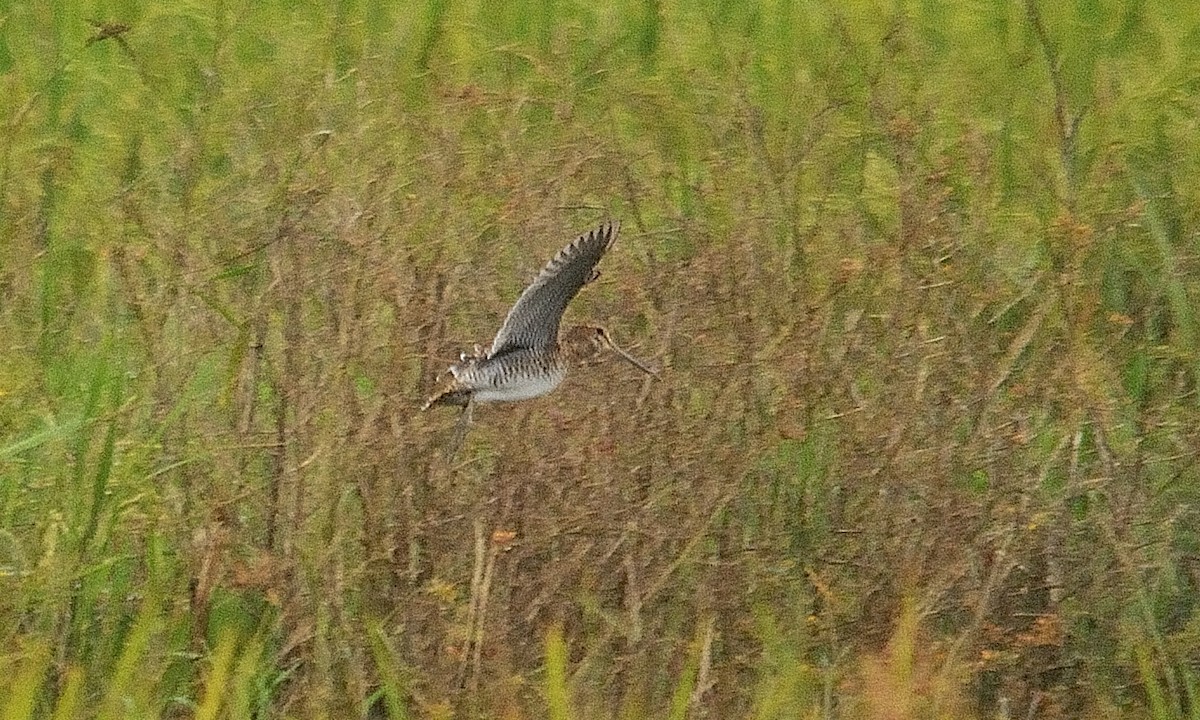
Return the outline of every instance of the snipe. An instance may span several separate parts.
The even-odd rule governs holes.
[[[564,310],[581,288],[599,277],[596,265],[618,237],[619,223],[609,222],[580,236],[558,252],[520,296],[508,313],[490,348],[485,350],[476,345],[474,353],[460,355],[460,363],[449,366],[449,374],[425,403],[422,410],[443,404],[463,407],[455,446],[465,430],[475,403],[524,400],[548,394],[561,384],[570,368],[597,357],[605,351],[612,351],[647,374],[655,374],[650,368],[618,347],[604,328],[592,325],[575,325],[560,335],[559,328]]]

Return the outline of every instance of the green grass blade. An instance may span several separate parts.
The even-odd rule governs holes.
[[[1153,191],[1148,170],[1131,154],[1127,159],[1127,165],[1134,191],[1145,206],[1144,212],[1148,231],[1158,252],[1162,267],[1160,280],[1165,290],[1184,355],[1190,358],[1193,382],[1200,383],[1200,346],[1197,342],[1200,332],[1194,305],[1190,300],[1185,282],[1187,278],[1181,271],[1177,248],[1182,245],[1179,235],[1181,224],[1173,212],[1171,206],[1160,194]],[[1200,394],[1193,393],[1194,401],[1200,404]]]
[[[223,631],[214,648],[210,662],[210,669],[204,683],[204,691],[195,715],[196,720],[216,720],[226,697],[230,695],[231,669],[237,647],[237,635],[231,631]]]
[[[75,433],[83,426],[84,422],[83,418],[75,418],[60,425],[54,417],[47,417],[44,422],[44,428],[21,439],[0,447],[0,460],[4,460],[21,454],[26,451],[38,448],[45,444],[61,441]]]
[[[1155,669],[1151,651],[1145,643],[1139,642],[1134,647],[1135,656],[1138,670],[1148,700],[1151,717],[1155,720],[1174,720],[1175,715],[1172,711],[1162,684]]]
[[[392,720],[406,720],[410,717],[406,704],[406,685],[400,665],[388,641],[380,623],[376,622],[370,626],[370,647],[375,663],[388,712],[388,717]]]
[[[561,626],[556,625],[547,633],[546,646],[544,693],[546,699],[549,720],[570,720],[569,693],[567,685],[567,667],[568,649],[563,634]]]
[[[33,717],[39,695],[40,689],[43,684],[51,658],[49,643],[38,641],[34,641],[23,653],[21,659],[17,661],[17,667],[11,683],[6,689],[7,701],[4,706],[3,719],[8,720],[26,720]]]
[[[685,664],[681,671],[673,692],[668,716],[669,720],[685,720],[696,684],[703,658],[711,642],[712,625],[710,621],[699,624],[697,634],[693,641]]]
[[[79,667],[73,667],[67,670],[52,718],[56,720],[71,720],[79,716],[80,707],[83,700],[85,687],[84,683],[85,677],[83,669]]]
[[[150,657],[151,644],[162,631],[162,620],[156,611],[150,607],[150,600],[146,599],[126,638],[119,658],[111,676],[107,681],[107,687],[96,715],[97,720],[122,720],[141,711],[139,699],[144,698],[153,686],[154,682],[147,679],[147,674],[153,672],[156,666]]]

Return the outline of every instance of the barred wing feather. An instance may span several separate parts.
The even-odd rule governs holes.
[[[619,222],[612,221],[581,235],[557,253],[521,295],[510,310],[491,347],[490,357],[519,348],[551,347],[556,343],[561,319],[566,307],[584,285],[595,278],[595,267],[614,242],[619,231]]]

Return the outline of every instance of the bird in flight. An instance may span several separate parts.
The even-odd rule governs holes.
[[[471,420],[472,409],[476,403],[524,400],[548,394],[561,384],[570,368],[597,358],[606,351],[611,351],[650,376],[655,372],[615,344],[607,330],[597,325],[575,325],[560,334],[560,322],[566,307],[582,288],[600,275],[595,266],[616,241],[620,225],[614,221],[582,234],[556,254],[515,302],[488,350],[477,346],[472,354],[460,354],[460,363],[451,365],[448,373],[421,409],[445,405],[462,407],[451,455],[457,449]]]

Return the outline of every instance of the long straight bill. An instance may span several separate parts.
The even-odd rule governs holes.
[[[646,365],[610,341],[609,345],[611,349],[628,362],[649,375],[657,377],[657,373]]]

